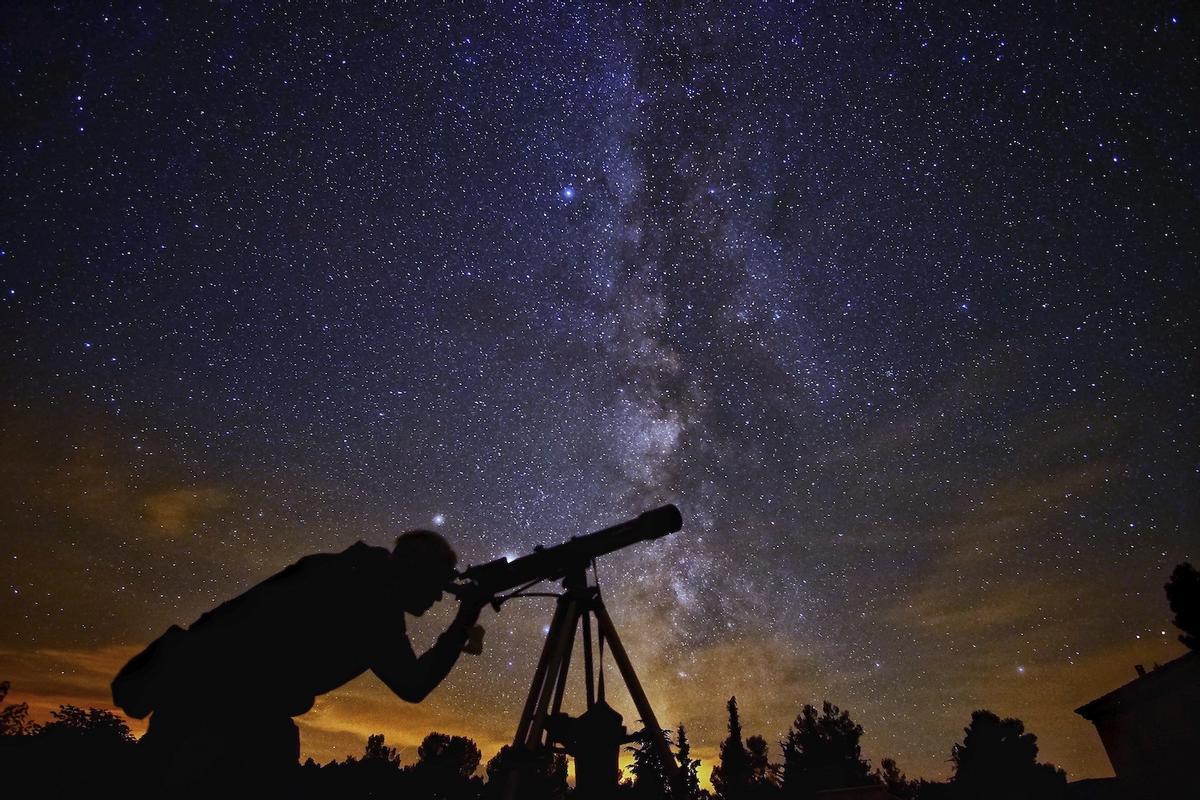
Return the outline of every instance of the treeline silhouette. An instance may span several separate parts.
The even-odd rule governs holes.
[[[947,784],[907,778],[893,759],[884,759],[874,771],[861,753],[862,727],[834,704],[804,705],[772,759],[770,745],[762,735],[743,737],[736,697],[728,699],[728,732],[711,776],[714,792],[701,788],[700,760],[694,758],[684,725],[667,735],[679,768],[676,779],[670,780],[650,737],[641,732],[627,748],[632,760],[617,797],[642,800],[808,800],[824,790],[879,785],[901,800],[982,799],[1020,797],[1036,800],[1064,797],[1066,773],[1052,765],[1038,763],[1036,738],[1017,719],[1002,719],[989,711],[975,711],[961,741],[949,750],[955,773]],[[0,785],[22,797],[70,797],[109,796],[139,786],[136,742],[124,720],[107,710],[63,705],[44,726],[30,720],[26,703],[0,710]],[[470,738],[433,732],[421,742],[415,763],[406,764],[380,733],[369,737],[362,755],[320,765],[310,758],[297,769],[294,783],[286,788],[288,796],[303,798],[412,798],[416,800],[499,800],[517,756],[507,745],[489,761],[480,775],[481,751]],[[564,756],[547,754],[527,765],[522,800],[568,800],[572,795]],[[0,683],[0,702],[7,695],[9,683]]]
[[[1066,772],[1052,765],[1037,762],[1036,736],[1025,731],[1021,720],[1002,719],[987,709],[973,712],[962,741],[949,750],[955,773],[947,783],[905,777],[894,759],[884,758],[876,770],[862,756],[860,742],[864,729],[846,712],[826,700],[820,709],[806,703],[778,747],[779,761],[772,761],[768,742],[761,734],[744,738],[735,696],[728,700],[728,732],[711,775],[713,793],[700,789],[697,774],[698,762],[691,759],[682,725],[675,737],[680,776],[673,785],[657,757],[657,750],[644,741],[633,746],[632,778],[621,786],[627,797],[651,800],[814,800],[826,791],[879,785],[900,800],[1006,800],[1017,797],[1029,800],[1050,800],[1066,797]]]
[[[700,786],[700,761],[694,758],[684,725],[667,734],[671,752],[679,768],[671,780],[650,737],[642,731],[626,749],[633,759],[616,797],[628,800],[816,800],[823,791],[876,786],[899,800],[1059,800],[1067,795],[1065,771],[1038,760],[1037,738],[1017,719],[1003,719],[988,710],[973,711],[961,741],[949,747],[952,776],[944,782],[907,778],[894,759],[884,758],[876,769],[862,756],[860,742],[864,732],[847,711],[825,701],[820,708],[805,703],[775,751],[762,735],[744,736],[736,697],[727,701],[728,727],[711,775],[712,793]],[[412,800],[498,800],[503,796],[509,771],[521,761],[525,776],[520,793],[521,800],[568,800],[572,796],[565,757],[548,753],[534,756],[504,747],[480,771],[481,751],[470,738],[434,732],[424,738],[413,764],[405,764],[380,733],[369,737],[362,755],[320,765],[310,758],[294,772],[294,782],[273,795],[309,799],[408,798]],[[11,685],[0,682],[0,789],[7,798],[86,798],[138,795],[140,781],[137,743],[123,719],[107,710],[62,705],[44,725],[31,720],[27,703],[3,705]],[[1186,562],[1176,567],[1165,589],[1183,645],[1200,650],[1200,572]]]

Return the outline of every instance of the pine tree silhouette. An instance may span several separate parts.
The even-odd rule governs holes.
[[[729,736],[721,743],[719,764],[714,768],[711,779],[718,799],[723,800],[746,800],[751,775],[750,756],[744,744],[736,697],[731,697],[727,703]]]
[[[698,774],[698,768],[701,763],[699,759],[692,759],[690,745],[684,725],[680,723],[676,734],[677,744],[676,758],[679,766],[679,770],[673,790],[672,795],[673,800],[699,800],[702,796]]]
[[[635,735],[634,745],[625,749],[632,754],[633,760],[630,770],[632,774],[632,797],[642,800],[671,800],[671,784],[661,760],[655,739],[648,729],[643,729]],[[670,747],[670,731],[663,731]]]

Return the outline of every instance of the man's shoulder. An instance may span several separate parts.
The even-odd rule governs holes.
[[[344,597],[354,606],[358,620],[373,619],[386,619],[389,625],[404,628],[403,612],[394,601],[395,579],[391,552],[385,548],[371,545],[359,541],[337,555],[346,568],[340,573],[345,587]]]
[[[391,559],[391,553],[385,548],[366,544],[360,540],[334,556],[337,561],[354,567],[369,568],[386,568]]]
[[[393,566],[390,551],[382,547],[372,546],[359,541],[334,556],[333,560],[338,566],[337,572],[340,578],[360,593],[373,596],[393,581]]]

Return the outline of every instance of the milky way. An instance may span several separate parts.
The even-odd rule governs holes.
[[[603,592],[663,723],[685,723],[708,770],[723,732],[725,698],[737,694],[747,731],[778,741],[803,703],[831,699],[862,723],[869,758],[895,757],[909,774],[945,778],[950,749],[976,707],[1023,718],[1048,758],[1078,777],[1112,773],[1094,731],[1071,710],[1132,678],[1133,668],[1180,654],[1161,587],[1174,564],[1197,555],[1196,453],[1197,51],[1194,19],[1169,3],[1064,9],[816,3],[678,9],[475,5],[425,13],[397,6],[242,3],[230,6],[18,7],[4,31],[0,236],[4,582],[0,676],[42,716],[62,702],[107,705],[106,684],[122,661],[171,624],[185,622],[302,556],[431,525],[451,537],[467,563],[514,555],[675,501],[686,517],[683,531],[601,561]],[[488,643],[421,706],[406,706],[368,677],[327,696],[301,721],[305,752],[322,759],[360,752],[367,734],[382,730],[408,760],[428,730],[471,734],[488,755],[511,736],[551,607],[532,598],[487,615]],[[453,611],[443,607],[413,629],[427,643]]]

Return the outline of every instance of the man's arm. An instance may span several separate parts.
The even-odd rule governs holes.
[[[469,631],[479,616],[481,607],[469,601],[463,601],[453,622],[429,650],[417,657],[406,634],[392,636],[383,645],[371,666],[372,672],[400,698],[411,703],[421,702],[448,674],[458,659],[467,640]]]

